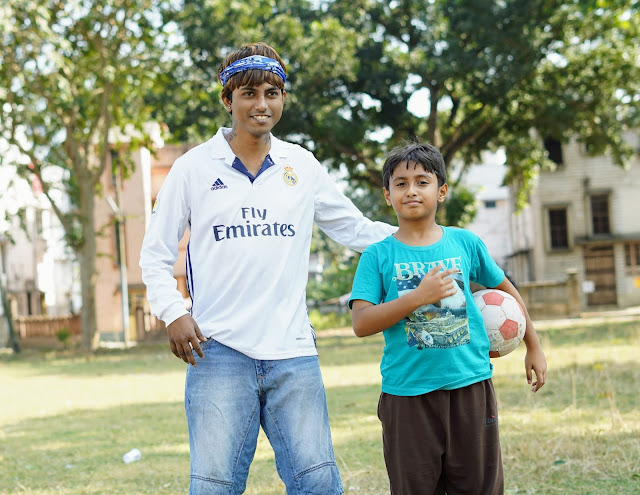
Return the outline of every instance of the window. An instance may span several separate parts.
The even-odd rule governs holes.
[[[494,200],[485,200],[484,203],[485,208],[489,209],[490,208],[496,208],[496,201]]]
[[[35,315],[36,313],[34,306],[34,298],[38,295],[33,291],[26,291],[27,313],[28,316]]]
[[[549,218],[550,240],[551,248],[556,249],[569,248],[568,238],[567,211],[565,207],[560,208],[553,208],[548,210]]]
[[[563,165],[563,159],[562,146],[561,142],[557,140],[552,137],[547,137],[544,141],[544,147],[548,153],[549,159],[558,165]]]
[[[632,274],[633,273],[640,274],[640,242],[631,242],[624,245],[625,255],[625,264]]]
[[[604,234],[610,234],[609,207],[609,198],[607,194],[595,194],[590,197],[592,221],[592,231],[593,235]]]

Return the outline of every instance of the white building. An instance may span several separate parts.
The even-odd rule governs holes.
[[[627,170],[614,164],[609,156],[591,156],[583,145],[574,140],[567,143],[545,142],[551,158],[557,164],[555,170],[542,172],[530,196],[530,203],[520,215],[511,215],[513,252],[509,261],[509,267],[519,281],[558,281],[566,279],[568,269],[578,273],[582,309],[594,309],[600,307],[625,307],[640,305],[640,218],[638,211],[640,204],[640,138],[637,130],[624,133],[623,137],[636,151]]]
[[[487,246],[489,252],[498,265],[506,271],[508,258],[512,251],[510,228],[510,215],[509,188],[502,185],[506,170],[504,163],[504,154],[487,154],[483,155],[483,163],[471,166],[463,179],[463,185],[475,193],[477,211],[473,220],[465,227],[481,238]]]
[[[63,230],[48,201],[41,191],[39,181],[34,176],[30,182],[17,176],[15,168],[9,165],[3,165],[0,169],[0,232],[3,264],[2,269],[8,295],[12,302],[12,309],[14,316],[20,316],[44,314],[53,315],[67,314],[78,310],[80,306],[80,296],[72,254],[65,244]],[[58,206],[63,209],[68,208],[64,197],[61,193],[56,199]]]

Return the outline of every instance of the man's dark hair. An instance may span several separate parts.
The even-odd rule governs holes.
[[[399,164],[406,162],[407,169],[411,163],[415,166],[421,165],[427,172],[433,173],[438,178],[438,188],[447,182],[446,167],[442,156],[438,148],[430,144],[426,143],[411,142],[407,144],[398,146],[391,150],[385,161],[382,172],[384,188],[388,190],[391,176]]]
[[[249,70],[238,72],[230,77],[225,86],[223,87],[221,96],[230,100],[233,90],[240,87],[257,87],[265,83],[268,83],[283,90],[284,88],[284,82],[279,76],[272,72],[258,69],[249,69]],[[219,67],[217,72],[219,81],[223,70],[236,61],[255,55],[261,55],[276,60],[282,67],[286,75],[286,69],[283,61],[276,51],[271,47],[264,43],[258,42],[245,45],[227,55]]]

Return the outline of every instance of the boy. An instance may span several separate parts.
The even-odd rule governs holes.
[[[330,436],[326,398],[319,367],[314,333],[307,314],[305,296],[313,221],[335,241],[360,251],[395,231],[395,227],[369,221],[334,185],[326,171],[311,153],[296,145],[276,139],[270,132],[281,117],[286,96],[284,62],[270,46],[256,42],[229,53],[217,71],[222,87],[221,99],[232,119],[232,129],[223,128],[208,141],[177,159],[162,186],[143,245],[140,262],[152,311],[166,323],[172,353],[190,365],[186,368],[185,403],[191,451],[191,494],[243,494],[261,425],[275,452],[277,470],[289,494],[337,495],[343,493]],[[192,304],[189,314],[185,309],[172,272],[180,239],[188,224],[190,233],[187,255],[188,286]]]
[[[377,411],[383,427],[383,450],[393,495],[467,494],[490,495],[503,493],[503,474],[498,432],[496,400],[491,380],[492,368],[489,358],[489,342],[469,288],[469,280],[510,293],[524,306],[521,297],[489,255],[483,242],[469,231],[439,226],[435,220],[436,208],[445,200],[448,188],[444,161],[438,149],[428,144],[415,143],[392,150],[383,167],[384,198],[397,214],[399,228],[395,234],[364,250],[357,269],[350,298],[354,331],[359,338],[384,331],[385,346],[381,364],[382,390]],[[546,360],[530,318],[527,314],[525,367],[527,378],[534,392],[544,385],[546,377]],[[532,384],[531,370],[537,375]]]

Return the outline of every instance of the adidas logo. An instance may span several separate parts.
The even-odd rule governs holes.
[[[221,180],[219,177],[213,184],[211,187],[211,189],[212,191],[221,189],[225,189],[228,188]]]

